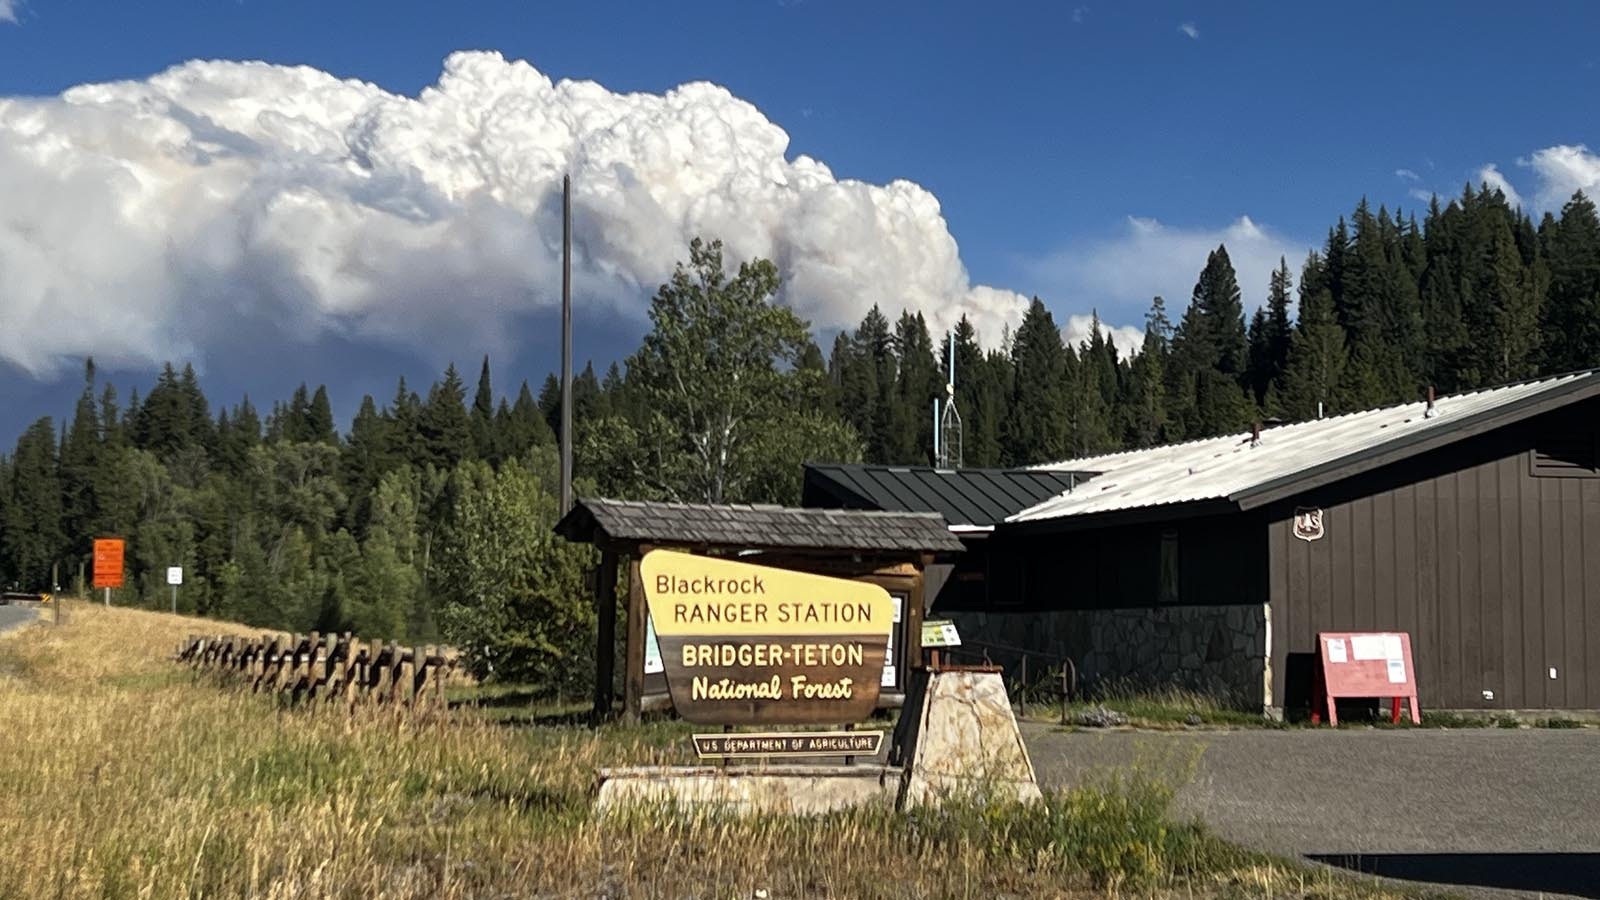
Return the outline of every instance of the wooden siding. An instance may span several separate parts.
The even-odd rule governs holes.
[[[1600,403],[1592,400],[1573,408],[1476,438],[1268,508],[1266,540],[1274,621],[1273,671],[1290,672],[1288,655],[1314,652],[1316,632],[1327,630],[1402,630],[1412,633],[1422,706],[1468,709],[1600,709],[1600,478],[1536,477],[1532,463],[1534,445],[1550,434],[1594,436]],[[1296,507],[1322,507],[1326,536],[1311,543],[1294,538],[1291,530]],[[1274,705],[1284,705],[1285,684],[1276,680]]]

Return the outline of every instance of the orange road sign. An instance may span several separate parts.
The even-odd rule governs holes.
[[[121,588],[124,583],[123,569],[125,542],[123,538],[103,538],[94,540],[93,551],[93,566],[92,585],[96,588]]]

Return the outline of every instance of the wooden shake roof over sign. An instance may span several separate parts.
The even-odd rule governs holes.
[[[556,525],[556,532],[571,541],[593,543],[600,540],[669,545],[698,545],[760,549],[908,552],[961,551],[964,545],[947,531],[944,519],[939,514],[794,508],[762,505],[718,505],[584,498]]]

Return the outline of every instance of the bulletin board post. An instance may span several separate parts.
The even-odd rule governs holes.
[[[1409,634],[1402,632],[1320,632],[1319,636],[1311,718],[1313,723],[1320,723],[1325,713],[1331,727],[1338,724],[1336,705],[1338,699],[1388,698],[1391,702],[1391,721],[1396,724],[1401,720],[1402,700],[1408,701],[1412,724],[1420,724],[1420,706],[1418,700],[1416,673]]]

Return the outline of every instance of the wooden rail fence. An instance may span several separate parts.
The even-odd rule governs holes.
[[[324,636],[314,632],[308,635],[268,635],[261,637],[191,635],[178,649],[175,658],[201,670],[207,670],[249,683],[252,692],[282,692],[293,702],[346,702],[351,705],[380,704],[410,708],[444,709],[444,682],[457,667],[456,651],[432,646],[409,648],[379,641],[365,642],[354,640],[350,634]]]

